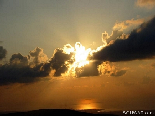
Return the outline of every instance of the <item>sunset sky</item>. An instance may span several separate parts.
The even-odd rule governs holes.
[[[110,110],[116,110],[123,109],[128,110],[151,109],[155,109],[155,93],[154,89],[155,85],[155,15],[155,0],[0,0],[0,92],[0,112],[9,111],[21,111],[48,108],[65,109],[96,109],[98,108]]]

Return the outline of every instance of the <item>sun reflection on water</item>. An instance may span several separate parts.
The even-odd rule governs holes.
[[[78,105],[77,108],[77,109],[81,110],[90,109],[98,109],[99,108],[95,101],[96,100],[90,99],[83,99],[85,100],[81,100]]]

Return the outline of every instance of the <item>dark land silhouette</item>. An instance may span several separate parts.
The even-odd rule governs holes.
[[[0,114],[0,116],[46,116],[57,115],[61,115],[59,116],[66,115],[64,116],[69,115],[73,115],[71,116],[78,115],[85,115],[83,116],[87,115],[91,115],[89,116],[93,115],[97,115],[112,116],[117,116],[119,115],[104,113],[106,114],[100,113],[97,114],[94,109],[94,111],[92,110],[77,110],[61,109],[38,109],[40,110],[35,110],[24,112],[20,112],[6,113]]]
[[[140,110],[144,112],[140,114],[130,114],[134,112],[130,111],[129,112],[125,114],[125,113],[122,112],[124,111],[106,111],[99,109],[91,109],[79,110],[63,109],[38,109],[40,110],[35,110],[24,112],[10,112],[0,113],[0,116],[44,116],[59,115],[61,116],[66,115],[64,116],[69,115],[75,116],[73,115],[77,116],[78,115],[85,115],[83,116],[89,115],[87,116],[91,115],[90,116],[94,115],[105,116],[132,116],[130,115],[134,116],[138,116],[136,115],[142,116],[151,115],[155,115],[155,110]],[[136,109],[135,112],[137,112]],[[146,114],[147,113],[149,114]]]

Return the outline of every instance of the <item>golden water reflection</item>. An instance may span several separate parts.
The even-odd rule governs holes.
[[[77,109],[83,110],[86,109],[99,109],[99,105],[97,104],[95,100],[91,99],[83,99],[85,100],[80,100],[80,101],[77,106]]]

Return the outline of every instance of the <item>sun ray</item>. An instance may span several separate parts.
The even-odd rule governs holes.
[[[69,44],[64,45],[63,52],[66,54],[70,54],[72,55],[70,60],[65,62],[65,66],[66,65],[68,69],[67,72],[63,73],[62,76],[78,77],[81,72],[83,71],[83,67],[86,65],[89,65],[90,61],[89,59],[88,61],[88,56],[92,56],[93,53],[98,51],[104,47],[106,46],[101,46],[96,49],[97,50],[93,50],[90,48],[86,49],[80,42],[76,42],[75,45],[75,47],[73,47]]]

